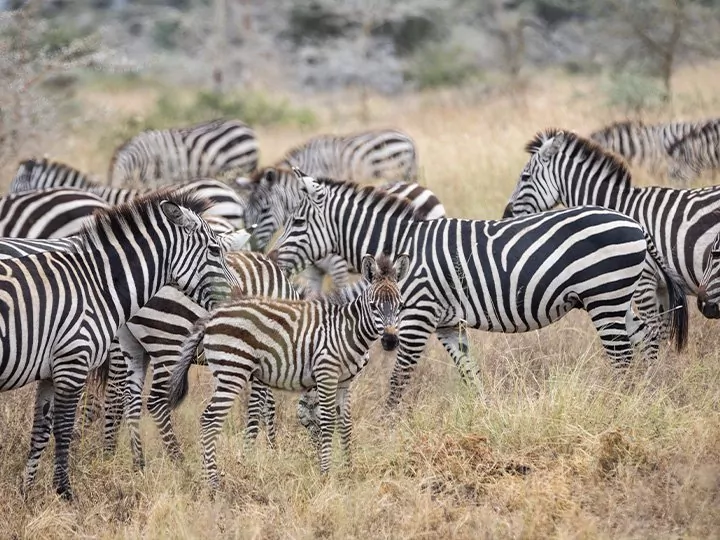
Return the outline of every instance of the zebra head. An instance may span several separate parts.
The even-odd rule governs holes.
[[[688,146],[687,137],[679,140],[669,148],[668,171],[667,173],[670,180],[683,184],[687,184],[695,177],[699,175],[699,171],[695,171],[692,165],[692,160],[688,154]]]
[[[704,256],[703,264],[704,268],[703,276],[698,291],[697,300],[698,308],[706,318],[720,318],[720,233],[708,247]]]
[[[194,211],[183,206],[180,201],[165,200],[160,203],[162,213],[179,237],[170,266],[170,279],[189,297],[205,309],[211,309],[215,304],[228,296],[231,288],[239,285],[236,275],[231,271],[225,260],[226,248],[208,224]],[[225,240],[231,246],[241,239],[237,235]],[[239,235],[247,242],[247,234],[243,230]]]
[[[295,205],[299,202],[300,196],[295,182],[292,182],[292,172],[288,170],[278,169],[270,167],[260,171],[250,179],[238,178],[236,182],[240,189],[249,192],[246,203],[244,220],[246,225],[255,225],[255,231],[253,237],[254,248],[260,250],[265,249],[272,237],[280,228]]]
[[[308,265],[323,259],[326,255],[337,252],[338,236],[334,228],[330,226],[327,217],[327,213],[330,209],[327,203],[327,187],[316,182],[311,177],[304,177],[300,184],[303,195],[300,203],[285,222],[284,231],[270,255],[285,273],[290,275],[300,272]]]
[[[364,292],[365,300],[362,304],[365,317],[373,322],[377,334],[381,336],[381,343],[385,351],[393,351],[399,343],[398,334],[399,315],[403,306],[403,302],[398,283],[407,276],[410,265],[410,257],[404,254],[398,257],[394,264],[387,256],[380,256],[377,260],[371,255],[365,255],[362,260],[361,267],[361,273],[363,277],[370,285]]]
[[[556,168],[558,167],[557,158],[559,151],[566,142],[566,134],[558,130],[550,130],[540,133],[530,142],[526,146],[526,151],[530,154],[530,158],[523,170],[503,214],[503,218],[531,214],[551,209],[561,202],[561,189]]]

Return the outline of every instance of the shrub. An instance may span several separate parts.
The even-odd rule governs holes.
[[[657,80],[645,75],[632,72],[620,72],[612,77],[606,87],[607,103],[610,107],[621,109],[626,114],[640,115],[645,111],[661,106],[667,99],[665,91]]]
[[[414,83],[421,89],[445,86],[456,86],[480,75],[480,71],[473,63],[466,52],[459,47],[440,44],[434,44],[423,47],[411,58],[405,73],[406,80]]]

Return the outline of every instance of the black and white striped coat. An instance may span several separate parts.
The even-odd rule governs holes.
[[[648,125],[638,121],[624,121],[614,123],[590,134],[589,138],[604,148],[619,155],[633,165],[642,166],[648,169],[654,174],[658,174],[670,164],[670,148],[678,141],[703,124],[696,122],[677,122]]]
[[[649,241],[640,224],[619,213],[601,208],[571,209],[500,221],[478,221],[440,218],[432,221],[415,221],[412,207],[405,201],[379,191],[347,184],[306,180],[308,194],[289,220],[273,255],[284,270],[294,272],[331,252],[341,255],[354,269],[359,267],[362,254],[412,253],[410,279],[401,285],[405,304],[400,332],[400,349],[392,379],[389,405],[395,404],[431,334],[435,332],[466,379],[475,377],[477,368],[468,364],[468,342],[463,328],[468,327],[499,332],[524,332],[546,327],[577,307],[587,311],[613,364],[624,365],[631,361],[634,345],[658,340],[631,310],[632,296],[645,267]],[[680,308],[677,312],[678,346],[683,342],[688,310]],[[674,305],[684,306],[685,296],[673,286],[671,297]]]
[[[245,214],[246,223],[254,225],[253,242],[256,249],[264,249],[277,231],[281,229],[287,219],[302,200],[302,190],[301,183],[292,170],[270,167],[259,171],[250,178],[238,178],[237,182],[242,191],[248,192]],[[416,215],[425,219],[435,219],[446,215],[444,206],[432,191],[415,183],[391,182],[377,188],[407,199],[416,210]],[[340,257],[332,255],[314,265],[320,270],[312,275],[310,286],[316,290],[320,289],[324,273],[331,275],[334,287],[339,288],[348,283],[348,275],[347,264]]]
[[[328,472],[337,407],[340,414],[343,449],[347,449],[350,441],[351,425],[348,395],[349,384],[366,364],[370,347],[379,337],[386,351],[394,349],[398,344],[397,327],[402,300],[398,284],[407,274],[410,259],[405,255],[400,256],[394,266],[386,256],[377,261],[369,255],[363,259],[361,267],[365,283],[354,285],[335,296],[335,301],[293,301],[256,298],[233,301],[211,312],[208,318],[199,321],[183,348],[180,361],[172,375],[170,386],[171,404],[176,405],[187,392],[187,373],[197,347],[202,344],[207,362],[216,381],[212,397],[202,416],[201,438],[205,468],[212,486],[217,487],[218,479],[215,451],[215,440],[235,398],[253,376],[271,387],[297,391],[317,386],[319,404],[318,415],[320,427],[320,467],[322,472]]]
[[[720,118],[708,122],[692,131],[684,137],[675,142],[669,149],[671,163],[668,174],[671,179],[680,181],[686,184],[698,177],[705,171],[711,171],[715,173],[720,167]]]
[[[121,187],[130,182],[155,185],[190,181],[199,177],[213,177],[230,169],[245,174],[257,168],[258,156],[258,143],[254,131],[241,121],[218,119],[185,127],[160,130],[146,130],[133,137],[116,149],[111,160],[109,172],[110,186]]]
[[[195,300],[209,308],[235,281],[224,261],[224,252],[216,237],[197,214],[206,209],[205,201],[186,195],[165,194],[141,199],[131,205],[97,213],[82,233],[83,247],[71,252],[47,252],[22,258],[0,261],[0,391],[8,391],[39,380],[30,453],[25,473],[25,489],[33,482],[40,455],[47,444],[52,429],[56,442],[55,485],[62,496],[71,497],[68,469],[68,451],[77,405],[89,371],[102,363],[120,326],[165,284],[173,281]]]
[[[277,165],[281,167],[296,167],[313,177],[324,177],[356,182],[360,182],[379,179],[413,181],[417,179],[417,150],[414,142],[408,134],[398,130],[383,129],[344,135],[322,135],[314,137],[287,152]]]
[[[696,295],[703,273],[703,259],[708,247],[720,232],[720,187],[692,189],[677,189],[661,187],[634,187],[629,171],[623,162],[590,141],[568,131],[549,129],[536,135],[526,148],[531,155],[521,174],[506,210],[506,215],[526,215],[550,209],[559,204],[569,207],[596,205],[615,210],[631,217],[641,224],[652,237],[658,250],[687,293]]]
[[[65,164],[44,159],[40,160],[30,159],[21,162],[10,187],[10,192],[23,192],[56,188],[74,188],[94,195],[106,201],[111,205],[124,204],[140,196],[148,195],[154,188],[131,189],[103,186],[99,185],[83,173]],[[209,200],[212,204],[202,217],[219,217],[230,221],[234,227],[240,226],[244,213],[244,202],[235,191],[221,182],[210,178],[197,178],[190,182],[178,185],[177,189],[195,192],[197,196]]]

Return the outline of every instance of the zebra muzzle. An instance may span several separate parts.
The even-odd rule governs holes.
[[[385,351],[391,351],[395,349],[399,344],[399,340],[397,330],[394,326],[386,326],[381,338],[381,342],[382,346]]]

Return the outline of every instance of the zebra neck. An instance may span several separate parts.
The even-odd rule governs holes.
[[[348,344],[353,349],[364,354],[377,339],[380,336],[375,328],[372,315],[367,308],[365,298],[357,298],[348,304],[341,307],[339,321],[340,321],[337,330],[340,334],[338,342]]]
[[[637,191],[631,184],[629,173],[622,171],[602,171],[596,175],[589,173],[578,183],[571,178],[563,188],[563,204],[568,207],[591,205],[601,206],[622,212]]]

